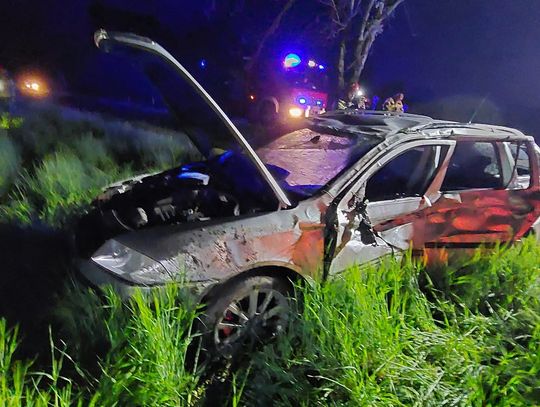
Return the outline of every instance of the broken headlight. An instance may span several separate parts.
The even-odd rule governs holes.
[[[104,243],[91,258],[93,262],[120,277],[138,284],[150,285],[161,284],[171,280],[170,275],[160,262],[154,260],[128,247],[113,239]]]

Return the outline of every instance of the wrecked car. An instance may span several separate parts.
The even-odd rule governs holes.
[[[498,126],[440,121],[425,116],[363,111],[329,112],[307,121],[255,151],[214,100],[173,56],[152,40],[130,34],[99,32],[95,36],[97,47],[108,52],[122,52],[140,63],[186,131],[205,159],[155,174],[141,176],[108,187],[97,197],[87,215],[81,220],[77,234],[81,276],[94,286],[111,285],[124,296],[137,287],[149,290],[177,280],[194,287],[206,307],[203,319],[205,346],[228,356],[250,336],[267,337],[277,334],[287,321],[293,282],[329,279],[355,264],[373,262],[409,249],[429,262],[443,260],[448,253],[492,243],[515,241],[531,231],[540,214],[540,172],[538,151],[533,138],[513,129]],[[233,142],[229,149],[220,149],[219,143],[225,139]],[[195,126],[195,118],[202,115],[197,109],[203,109],[202,120]],[[188,100],[187,107],[180,106],[177,99]],[[173,78],[185,88],[174,87]]]

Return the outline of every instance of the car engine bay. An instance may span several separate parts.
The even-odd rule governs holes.
[[[191,163],[155,174],[138,177],[109,186],[92,202],[87,214],[82,217],[77,225],[76,238],[78,251],[87,255],[105,241],[119,234],[154,226],[211,220],[215,218],[231,217],[275,209],[276,204],[266,185],[259,179],[254,168],[247,158],[240,154],[228,151],[206,161]]]

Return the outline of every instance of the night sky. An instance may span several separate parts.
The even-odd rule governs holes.
[[[467,120],[481,104],[475,120],[511,125],[540,136],[540,124],[537,120],[540,112],[540,83],[536,75],[540,70],[540,0],[406,0],[375,44],[362,83],[370,93],[384,96],[404,90],[412,111],[434,115],[440,118]],[[3,0],[0,16],[0,33],[3,39],[0,48],[0,64],[15,71],[27,65],[47,70],[63,87],[80,91],[96,90],[116,75],[114,66],[103,67],[105,63],[93,48],[91,34],[98,24],[109,28],[134,30],[146,35],[151,35],[183,58],[195,60],[205,53],[209,38],[216,38],[229,43],[243,40],[256,25],[255,21],[246,21],[242,24],[206,26],[205,16],[199,6],[206,1],[154,0],[60,0],[39,2],[34,0]],[[329,58],[332,54],[324,43],[310,41],[310,35],[301,32],[309,20],[314,31],[312,0],[301,0],[298,9],[289,16],[283,31],[271,44],[273,49],[283,48],[290,44],[305,47]],[[219,46],[225,65],[227,47]]]

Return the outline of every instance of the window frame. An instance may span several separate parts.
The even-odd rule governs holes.
[[[392,199],[378,202],[398,202],[413,199],[417,201],[426,198],[431,202],[435,200],[439,194],[440,185],[446,171],[447,166],[452,155],[456,144],[456,140],[444,139],[424,139],[420,140],[415,140],[407,141],[397,146],[391,146],[389,150],[381,157],[369,165],[358,179],[350,185],[347,192],[343,196],[338,205],[338,209],[343,210],[350,210],[349,202],[355,197],[365,199],[365,185],[370,177],[387,163],[399,155],[410,149],[421,146],[431,145],[447,147],[446,155],[441,163],[437,173],[431,183],[428,187],[423,197],[413,197]]]
[[[530,189],[534,184],[534,178],[533,177],[535,164],[534,162],[537,157],[537,153],[529,141],[525,140],[508,140],[500,143],[501,154],[503,158],[508,164],[509,169],[508,180],[505,185],[505,189],[518,191]],[[511,144],[520,145],[521,148],[524,148],[528,158],[529,166],[529,175],[519,175],[517,169],[517,164],[519,160],[515,160],[511,148]],[[525,181],[525,178],[528,178],[528,184],[525,188],[520,185],[520,181]],[[519,157],[519,150],[517,150],[516,159]],[[540,156],[538,158],[540,161]]]
[[[500,178],[500,186],[496,188],[490,187],[477,187],[471,188],[455,189],[443,190],[443,185],[447,175],[447,172],[446,172],[439,189],[440,194],[444,195],[447,194],[451,195],[466,192],[482,191],[491,190],[505,190],[507,186],[505,183],[502,159],[498,141],[482,138],[472,138],[470,139],[462,138],[456,140],[456,148],[459,143],[485,143],[490,144],[493,146],[499,172]],[[448,164],[449,165],[451,164],[451,160],[455,153],[455,149]]]
[[[367,179],[364,185],[364,197],[371,203],[410,199],[422,198],[428,190],[441,168],[445,157],[448,153],[446,146],[438,145],[428,145],[424,144],[419,146],[411,147],[395,155],[389,160],[383,164],[380,165]],[[438,158],[437,164],[433,172],[427,180],[423,172],[419,172],[420,168],[419,169],[420,162],[417,162],[412,171],[409,178],[408,182],[412,181],[414,177],[423,177],[424,187],[426,189],[419,194],[414,195],[406,194],[402,195],[396,194],[393,198],[392,196],[384,197],[380,197],[376,199],[371,199],[368,195],[369,187],[374,178],[390,164],[396,160],[398,160],[403,156],[417,149],[423,149],[420,156],[421,160],[427,152],[428,147],[429,149],[439,148],[439,151],[432,151],[437,155],[433,158]],[[424,166],[428,163],[425,161]],[[419,181],[420,179],[414,180]]]

